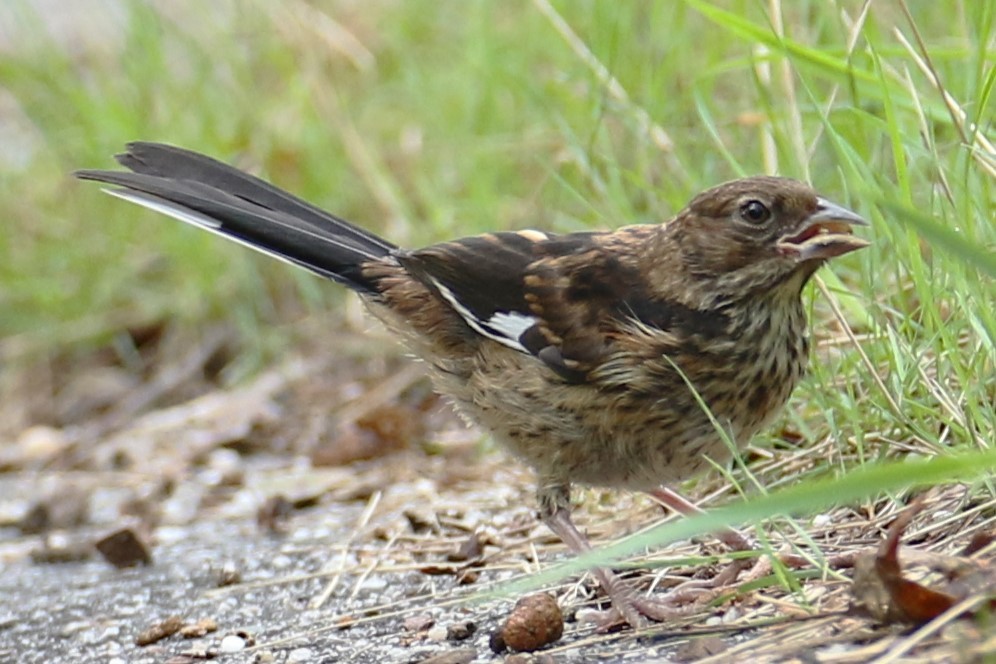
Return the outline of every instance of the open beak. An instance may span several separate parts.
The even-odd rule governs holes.
[[[777,244],[778,251],[783,255],[796,258],[800,262],[817,259],[826,260],[868,246],[870,242],[852,235],[852,226],[868,226],[868,222],[854,212],[819,197],[817,210],[806,219],[796,233],[781,237]]]

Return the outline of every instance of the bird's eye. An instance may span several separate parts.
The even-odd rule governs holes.
[[[739,212],[742,219],[753,224],[760,224],[765,222],[770,218],[771,213],[768,207],[758,200],[749,200],[741,206]]]

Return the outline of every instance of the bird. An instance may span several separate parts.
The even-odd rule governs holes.
[[[804,375],[808,359],[808,325],[801,296],[804,285],[824,262],[869,245],[852,231],[868,223],[856,213],[819,195],[810,185],[790,178],[762,175],[728,181],[698,194],[670,220],[564,234],[535,230],[495,231],[408,250],[255,177],[200,153],[161,143],[133,142],[115,160],[128,170],[79,170],[75,176],[112,186],[107,193],[256,249],[349,288],[426,364],[434,386],[455,408],[536,472],[538,516],[576,554],[592,548],[571,518],[571,486],[580,485],[649,492],[682,513],[697,509],[669,487],[731,458],[730,439],[740,449],[778,414]],[[608,568],[594,568],[593,573],[612,604],[602,619],[636,626],[675,615],[666,603],[640,594]]]

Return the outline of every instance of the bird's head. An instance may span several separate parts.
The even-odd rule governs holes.
[[[787,283],[799,288],[825,260],[868,246],[868,242],[852,234],[852,226],[866,226],[867,222],[855,213],[820,196],[808,185],[788,178],[757,176],[724,183],[699,194],[674,220],[673,236],[680,244],[687,274],[747,289],[774,288]]]

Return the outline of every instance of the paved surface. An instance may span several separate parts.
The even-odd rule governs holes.
[[[455,606],[445,604],[448,599],[466,595],[490,581],[513,576],[514,571],[485,569],[474,586],[458,586],[453,576],[428,575],[414,569],[374,574],[365,579],[351,572],[341,578],[329,600],[318,610],[308,604],[326,588],[331,576],[310,576],[334,567],[363,504],[319,506],[293,514],[291,530],[280,539],[262,534],[253,520],[201,520],[188,526],[158,528],[153,566],[118,570],[98,558],[62,564],[38,563],[16,551],[37,545],[37,541],[0,529],[0,662],[151,663],[188,660],[172,659],[189,652],[218,651],[225,637],[248,632],[260,647],[217,657],[222,662],[347,662],[364,663],[418,662],[432,655],[472,649],[474,658],[459,661],[502,661],[488,646],[489,635],[507,615],[511,601]],[[639,645],[631,636],[556,653],[556,661],[654,661],[661,655],[654,646]],[[176,635],[142,648],[134,643],[137,634],[173,614],[193,622],[209,617],[217,622],[218,631],[193,640]],[[405,617],[416,614],[433,616],[440,628],[471,620],[477,631],[465,641],[448,641],[439,633],[414,637],[402,627]],[[394,603],[411,611],[403,615],[383,615],[341,631],[333,628],[342,615],[361,616],[367,608]],[[569,624],[561,646],[585,640],[588,631]],[[237,570],[242,580],[231,587],[217,587],[224,569]]]

